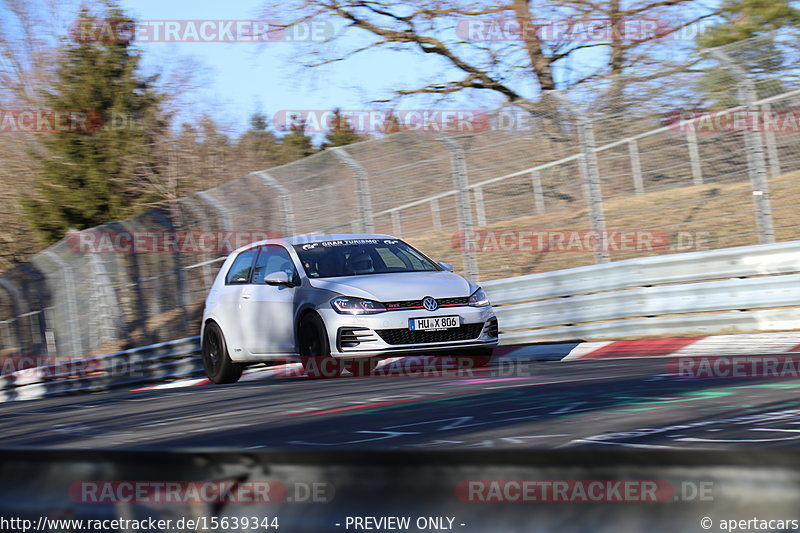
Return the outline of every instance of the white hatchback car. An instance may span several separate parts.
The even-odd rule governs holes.
[[[275,239],[253,243],[236,250],[226,259],[207,297],[202,323],[201,335],[204,366],[207,375],[214,383],[230,383],[238,380],[244,367],[249,364],[299,357],[310,377],[334,377],[346,369],[357,375],[368,375],[382,358],[414,354],[438,354],[455,356],[461,365],[481,366],[487,363],[498,340],[498,323],[489,301],[480,287],[454,273],[450,265],[435,262],[401,240],[387,235],[356,235],[347,234]]]

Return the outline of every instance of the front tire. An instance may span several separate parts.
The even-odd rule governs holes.
[[[301,320],[298,330],[299,348],[301,362],[308,377],[316,379],[337,377],[341,375],[342,367],[341,362],[330,355],[330,346],[325,326],[321,318],[315,313],[310,313]]]
[[[203,361],[204,370],[207,376],[210,381],[216,384],[227,384],[237,382],[241,376],[244,366],[234,362],[230,359],[222,331],[216,323],[211,322],[206,326],[202,345]]]

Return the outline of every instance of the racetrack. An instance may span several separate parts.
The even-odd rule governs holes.
[[[795,447],[800,439],[800,379],[795,377],[741,378],[678,378],[671,374],[671,357],[565,361],[500,361],[489,368],[469,371],[435,370],[422,373],[316,380],[301,376],[248,381],[224,386],[205,384],[186,388],[104,392],[0,404],[0,433],[3,446],[85,449],[172,449],[226,446],[238,449],[463,449],[506,449],[596,447],[694,448]]]

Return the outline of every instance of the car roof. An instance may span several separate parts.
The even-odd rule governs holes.
[[[393,236],[384,234],[319,234],[317,235],[309,235],[270,239],[250,243],[239,248],[233,251],[231,255],[237,254],[242,251],[258,246],[269,244],[282,244],[292,246],[302,244],[325,241],[365,239],[399,239]]]

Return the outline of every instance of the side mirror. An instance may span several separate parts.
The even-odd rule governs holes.
[[[439,262],[438,265],[448,272],[454,272],[454,268],[451,264],[443,262]]]
[[[267,285],[292,287],[294,285],[289,278],[288,274],[282,271],[278,271],[270,274],[265,277],[265,282]]]

